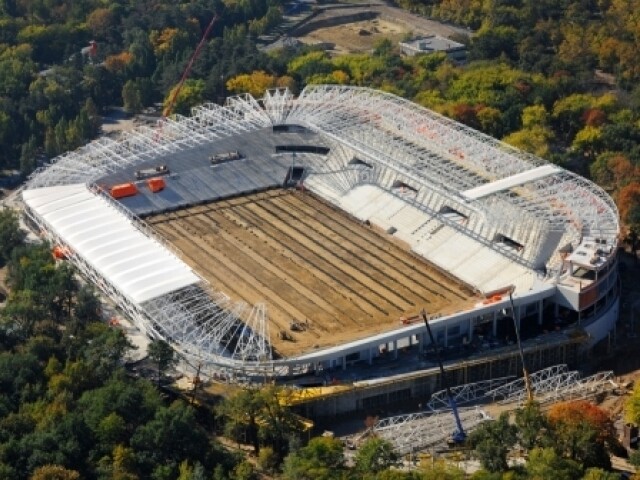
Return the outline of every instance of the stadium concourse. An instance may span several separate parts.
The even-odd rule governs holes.
[[[479,344],[506,341],[515,315],[525,335],[577,325],[593,344],[607,337],[618,316],[619,294],[616,255],[619,227],[617,209],[607,194],[590,181],[391,94],[364,88],[313,84],[296,98],[287,90],[268,91],[260,101],[246,94],[227,99],[225,106],[206,104],[193,109],[190,117],[175,116],[155,128],[141,127],[114,140],[105,137],[57,158],[31,176],[22,193],[25,214],[35,232],[51,241],[148,336],[167,339],[184,358],[220,378],[233,381],[268,377],[281,378],[375,362],[381,356],[397,356],[400,349],[426,350],[429,343],[417,314],[426,308],[442,348],[463,350]],[[506,292],[512,291],[516,310],[512,311]]]

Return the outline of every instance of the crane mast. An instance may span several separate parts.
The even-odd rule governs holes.
[[[179,94],[184,84],[190,73],[194,63],[201,51],[214,25],[218,18],[218,14],[215,14],[205,30],[201,39],[193,53],[182,75],[180,80],[173,93],[167,105],[163,111],[163,118],[166,118],[170,116],[172,112]]]
[[[421,314],[423,318],[431,343],[434,347],[438,364],[440,371],[442,384],[445,389],[450,407],[452,410],[456,424],[457,430],[453,433],[452,438],[454,443],[459,444],[463,443],[466,438],[466,434],[463,428],[455,400],[452,395],[446,377],[438,346],[435,341],[434,337],[427,318],[425,310],[422,310]]]

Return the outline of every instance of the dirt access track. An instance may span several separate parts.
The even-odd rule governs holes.
[[[430,313],[450,313],[471,306],[476,300],[468,289],[434,270],[426,263],[399,246],[385,239],[382,234],[351,219],[348,215],[321,201],[311,194],[297,191],[273,190],[153,216],[146,219],[159,233],[182,251],[184,260],[216,289],[222,291],[235,300],[242,300],[251,304],[266,303],[273,346],[281,356],[291,356],[317,348],[332,346],[401,327],[401,317],[415,316],[423,307]],[[302,325],[296,332],[291,329],[292,320]],[[288,339],[281,338],[280,332],[286,332]]]

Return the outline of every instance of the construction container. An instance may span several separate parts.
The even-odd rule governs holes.
[[[123,184],[115,185],[110,189],[110,193],[113,198],[118,199],[122,198],[136,195],[138,192],[136,185],[132,183]]]
[[[155,177],[147,180],[147,184],[149,189],[153,192],[155,193],[164,189],[165,187],[165,182],[163,178],[159,177]]]

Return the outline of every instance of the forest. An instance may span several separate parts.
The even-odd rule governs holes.
[[[278,0],[246,0],[170,2],[165,0],[77,0],[1,0],[0,5],[0,170],[18,169],[24,177],[48,159],[78,147],[101,134],[101,117],[114,105],[134,114],[169,98],[206,26],[217,13],[218,20],[176,104],[175,113],[187,114],[190,107],[204,101],[221,101],[229,94],[249,92],[259,97],[268,88],[287,86],[295,93],[311,82],[370,86],[397,94],[590,178],[615,198],[625,227],[624,236],[640,232],[640,0],[399,0],[400,6],[419,14],[469,27],[470,34],[453,39],[467,44],[469,61],[461,67],[440,54],[404,58],[389,41],[381,41],[371,53],[335,57],[314,48],[286,49],[267,54],[257,49],[256,39],[281,21],[282,3]],[[170,399],[151,381],[130,376],[123,361],[132,346],[121,331],[100,323],[100,303],[91,288],[80,283],[67,263],[54,261],[47,246],[26,244],[12,212],[0,212],[0,263],[5,266],[10,293],[0,316],[0,479],[219,479],[462,479],[463,471],[440,462],[428,462],[411,473],[392,468],[398,460],[385,442],[373,439],[358,450],[352,466],[348,466],[339,440],[315,437],[305,446],[300,421],[277,402],[277,390],[241,391],[211,410],[194,408],[186,399]],[[477,430],[468,441],[483,466],[473,479],[613,479],[607,453],[617,451],[610,418],[596,406],[585,403],[562,404],[545,413],[533,406],[519,412],[513,425],[502,418]],[[220,435],[253,445],[252,462],[219,443]],[[635,390],[627,406],[628,421],[640,422],[640,389]],[[515,467],[506,463],[507,452],[515,448],[527,452],[527,466]],[[158,364],[170,364],[159,345]],[[86,48],[95,40],[98,49]]]

